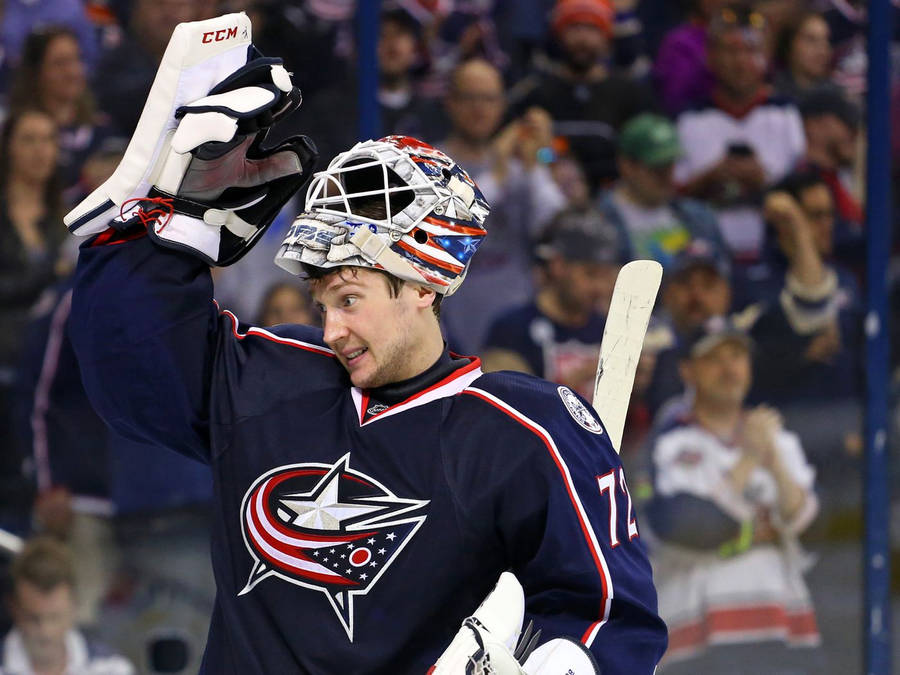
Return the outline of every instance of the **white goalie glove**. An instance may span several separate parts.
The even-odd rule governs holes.
[[[171,37],[136,129],[123,158],[113,175],[65,217],[66,226],[76,235],[89,236],[113,227],[125,229],[139,220],[158,244],[187,251],[216,266],[232,264],[251,248],[285,203],[310,179],[317,152],[308,137],[292,136],[272,147],[262,145],[271,128],[300,105],[301,96],[279,58],[263,58],[252,45],[250,20],[241,12],[204,21],[179,24]]]
[[[495,587],[472,616],[465,619],[459,631],[437,662],[429,671],[428,675],[600,675],[596,662],[590,652],[582,644],[567,638],[554,639],[535,649],[541,631],[533,633],[531,624],[522,632],[525,603],[523,588],[513,574],[504,571]]]

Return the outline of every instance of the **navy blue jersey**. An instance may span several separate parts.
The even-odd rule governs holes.
[[[373,413],[366,392],[353,387],[317,329],[303,326],[248,327],[214,305],[209,268],[186,254],[156,248],[146,237],[124,242],[103,234],[81,248],[70,329],[88,392],[97,410],[117,431],[140,441],[158,441],[211,463],[216,495],[212,556],[218,590],[203,672],[219,675],[255,673],[425,673],[506,569],[514,571],[525,588],[528,613],[547,639],[564,634],[585,641],[605,673],[651,673],[666,647],[666,628],[657,615],[655,591],[619,460],[595,414],[572,391],[536,378],[508,373],[483,374],[474,358],[423,390]]]

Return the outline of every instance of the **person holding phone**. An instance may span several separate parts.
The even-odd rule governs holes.
[[[716,208],[723,235],[732,253],[739,263],[749,263],[758,259],[762,247],[765,229],[760,209],[763,190],[784,176],[804,153],[805,143],[802,124],[798,111],[792,103],[772,96],[766,82],[765,21],[760,13],[736,7],[725,7],[710,23],[707,55],[715,83],[710,100],[704,106],[682,113],[677,120],[678,135],[684,151],[675,167],[675,179],[685,195],[711,201]]]

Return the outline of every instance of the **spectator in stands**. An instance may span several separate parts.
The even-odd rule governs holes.
[[[771,97],[766,82],[765,23],[761,14],[736,7],[726,7],[711,20],[707,47],[709,64],[714,76],[714,87],[709,101],[701,107],[681,114],[676,124],[684,153],[676,166],[675,178],[687,195],[714,201],[722,234],[739,264],[757,259],[762,250],[764,230],[760,209],[760,199],[764,189],[784,176],[803,155],[805,144],[800,116],[794,104]]]
[[[592,197],[586,174],[579,161],[570,154],[561,154],[550,165],[551,173],[555,182],[566,198],[566,205],[580,210],[588,210],[591,206]]]
[[[59,249],[65,230],[61,226],[60,193],[56,176],[56,160],[59,152],[56,123],[46,113],[35,110],[27,110],[10,117],[6,122],[0,135],[0,323],[3,327],[0,337],[0,447],[14,450],[9,413],[13,402],[10,398],[15,369],[22,344],[22,331],[28,321],[29,312],[45,291],[58,277],[60,260]],[[15,452],[10,451],[3,456],[3,473],[15,482]],[[19,490],[12,490],[3,496],[12,498]]]
[[[864,216],[861,202],[855,190],[854,179],[858,178],[858,165],[861,155],[858,144],[861,116],[858,107],[835,86],[814,88],[801,99],[800,106],[806,139],[806,153],[799,164],[799,168],[813,170],[829,187],[836,212],[834,239],[836,257],[848,264],[861,267],[865,252],[863,229]]]
[[[669,648],[661,672],[670,675],[681,673],[820,673],[823,665],[816,659],[819,636],[810,594],[803,578],[807,563],[796,539],[815,518],[819,506],[814,490],[815,470],[808,464],[798,437],[782,428],[781,418],[775,409],[762,406],[748,409],[744,403],[751,384],[751,343],[749,337],[723,317],[712,317],[682,347],[681,373],[694,394],[689,411],[656,434],[651,446],[653,497],[647,505],[645,520],[659,541],[652,556],[660,612],[669,627]]]
[[[24,44],[28,35],[35,30],[47,25],[65,26],[71,29],[78,37],[81,52],[89,66],[94,66],[98,56],[98,47],[96,34],[85,10],[84,3],[80,0],[5,0],[0,7],[0,44],[5,57],[16,67],[19,62]]]
[[[136,0],[131,10],[127,29],[119,45],[102,55],[92,85],[97,97],[100,110],[110,116],[112,125],[116,132],[129,137],[136,126],[142,110],[142,103],[146,98],[152,84],[159,63],[174,29],[178,23],[208,18],[205,14],[210,10],[209,3],[190,0]]]
[[[413,71],[420,65],[422,54],[422,27],[418,20],[403,7],[386,4],[381,13],[377,49],[379,83],[377,93],[380,122],[380,130],[375,137],[398,133],[414,136],[432,142],[443,135],[446,129],[440,105],[436,99],[422,95]],[[315,140],[321,157],[332,157],[358,140],[358,118],[357,83],[353,80],[333,86],[310,99],[297,115],[303,122],[302,133],[307,133]]]
[[[30,34],[24,44],[22,59],[14,80],[10,103],[11,110],[30,108],[39,108],[54,118],[59,129],[60,153],[58,163],[63,189],[73,193],[67,195],[69,204],[80,195],[77,187],[82,167],[87,158],[108,135],[108,124],[96,108],[92,95],[87,86],[86,69],[75,32],[65,27],[49,27]]]
[[[653,416],[662,409],[663,405],[684,390],[678,367],[680,343],[712,317],[726,314],[730,311],[732,294],[727,253],[708,240],[696,239],[681,251],[666,271],[661,297],[662,311],[666,321],[654,328],[658,341],[666,346],[656,354],[656,363],[651,382],[646,394],[646,401]],[[660,337],[665,330],[669,333],[667,338]]]
[[[627,77],[611,72],[607,64],[610,54],[610,41],[613,29],[614,9],[611,0],[558,0],[553,11],[552,26],[554,36],[560,43],[562,60],[550,70],[536,72],[518,83],[510,94],[513,111],[520,113],[535,106],[547,111],[553,119],[555,134],[566,138],[573,154],[581,161],[593,189],[616,178],[615,153],[616,134],[627,119],[653,107],[652,95],[646,87]]]
[[[653,78],[663,107],[668,114],[676,115],[692,106],[708,100],[713,87],[714,79],[707,63],[707,32],[710,19],[718,13],[729,0],[691,0],[688,20],[667,33],[661,42],[653,68]]]
[[[569,208],[559,213],[538,239],[534,249],[540,279],[536,293],[528,302],[496,317],[488,333],[482,359],[486,371],[506,369],[529,373],[569,387],[590,400],[593,395],[593,384],[605,320],[615,280],[624,258],[624,244],[618,230],[593,211],[584,212]]]
[[[842,88],[850,98],[860,104],[864,101],[867,83],[867,36],[869,25],[868,1],[864,0],[823,0],[820,4],[823,8],[823,15],[829,26],[834,56],[833,81]],[[893,27],[892,39],[895,44],[900,37],[900,6],[891,2],[889,21]]]
[[[271,326],[283,324],[319,325],[318,313],[313,310],[311,301],[304,287],[288,282],[278,282],[268,288],[262,299],[257,324],[261,326]]]
[[[463,353],[478,353],[492,319],[502,311],[526,301],[531,296],[531,240],[565,204],[565,198],[554,182],[539,152],[552,143],[551,122],[544,110],[532,109],[500,130],[505,108],[505,97],[501,73],[485,60],[476,59],[460,64],[453,73],[445,105],[452,126],[449,136],[437,145],[455,157],[477,183],[492,207],[490,238],[486,238],[468,272],[466,282],[441,312],[451,346]]]
[[[682,153],[675,127],[667,118],[650,113],[644,113],[629,121],[623,129],[619,139],[618,164],[620,179],[612,188],[601,193],[596,205],[607,220],[621,229],[627,240],[632,258],[655,260],[668,267],[676,255],[693,239],[701,238],[712,242],[724,250],[724,245],[714,213],[703,203],[677,195],[673,175],[675,162]]]
[[[845,267],[832,259],[834,215],[834,203],[826,183],[814,171],[803,171],[788,175],[766,199],[765,215],[773,228],[772,244],[763,260],[747,273],[749,277],[735,290],[739,303],[762,301],[769,304],[780,303],[788,311],[797,335],[805,344],[801,358],[779,357],[787,347],[780,339],[764,343],[767,356],[765,366],[757,374],[759,392],[764,393],[767,400],[783,405],[797,402],[822,404],[853,400],[861,395],[862,304],[860,291],[853,274]],[[822,323],[820,311],[806,312],[817,304],[828,308],[828,320]],[[788,299],[783,289],[795,292],[795,299]],[[802,263],[807,272],[799,271]]]
[[[665,402],[683,391],[678,369],[679,347],[708,319],[738,309],[730,318],[738,327],[750,333],[767,356],[756,363],[754,399],[780,403],[803,394],[797,389],[805,386],[802,373],[793,378],[786,374],[804,368],[808,353],[828,358],[834,355],[826,350],[842,301],[836,273],[823,259],[820,246],[824,236],[821,225],[815,226],[806,218],[792,218],[784,228],[784,249],[780,257],[768,254],[758,265],[732,272],[723,253],[707,240],[695,239],[674,261],[662,293],[662,301],[671,331],[671,346],[658,354],[652,385],[648,391],[648,403],[652,411],[659,411]],[[785,208],[782,197],[766,202],[772,214]],[[816,212],[827,208],[819,203]],[[825,390],[835,391],[832,383]]]
[[[265,55],[277,55],[284,59],[285,68],[292,73],[306,100],[311,102],[322,92],[347,79],[350,67],[356,64],[353,41],[355,2],[337,2],[326,0],[298,3],[288,3],[269,0],[243,0],[239,4],[227,5],[247,12],[253,27],[253,44]]]
[[[830,81],[832,52],[829,26],[820,13],[815,11],[804,11],[784,28],[776,38],[775,53],[775,61],[779,68],[774,79],[774,89],[777,94],[799,101],[805,93]]]
[[[76,627],[74,621],[75,588],[72,555],[64,545],[51,538],[37,538],[28,542],[23,550],[13,562],[12,571],[13,586],[11,599],[15,626],[4,638],[0,655],[0,672],[17,675],[37,675],[49,673],[64,673],[98,675],[131,675],[136,671],[126,659],[111,653],[86,638]]]

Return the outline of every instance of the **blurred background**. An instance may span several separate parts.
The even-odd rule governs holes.
[[[876,364],[888,383],[886,446],[894,455],[900,424],[898,210],[881,208],[878,235],[867,207],[867,121],[889,117],[894,133],[878,141],[878,181],[890,180],[887,198],[896,202],[900,146],[900,69],[874,97],[868,94],[870,3],[856,0],[388,0],[1,0],[0,14],[0,529],[31,542],[12,565],[13,553],[0,556],[6,602],[0,612],[0,673],[24,654],[52,660],[52,643],[72,636],[122,655],[110,672],[189,673],[197,671],[214,596],[207,541],[211,480],[208,469],[165,448],[139,446],[109,432],[87,402],[66,331],[77,245],[62,226],[62,215],[109,176],[123,155],[174,25],[239,10],[251,15],[255,43],[264,54],[283,58],[305,98],[284,132],[306,133],[317,143],[322,164],[364,136],[413,135],[444,150],[469,171],[493,207],[486,239],[462,287],[441,309],[446,338],[454,352],[481,355],[485,369],[518,369],[561,383],[591,399],[594,370],[616,272],[629,259],[655,259],[665,267],[663,284],[640,363],[622,451],[642,538],[649,550],[671,643],[660,673],[888,673],[891,648],[872,659],[864,629],[864,497],[880,491],[864,484],[866,389],[867,243],[874,235],[887,266],[889,357]],[[218,305],[257,325],[318,321],[302,283],[271,263],[275,250],[304,203],[298,194],[251,252],[233,267],[214,269]],[[870,527],[888,534],[879,551],[900,550],[900,501],[896,495]],[[900,62],[900,3],[884,4],[887,64]],[[59,629],[38,637],[24,617],[45,611],[58,589]],[[897,470],[886,465],[871,481],[897,486]],[[890,589],[896,618],[900,578],[894,563]]]

